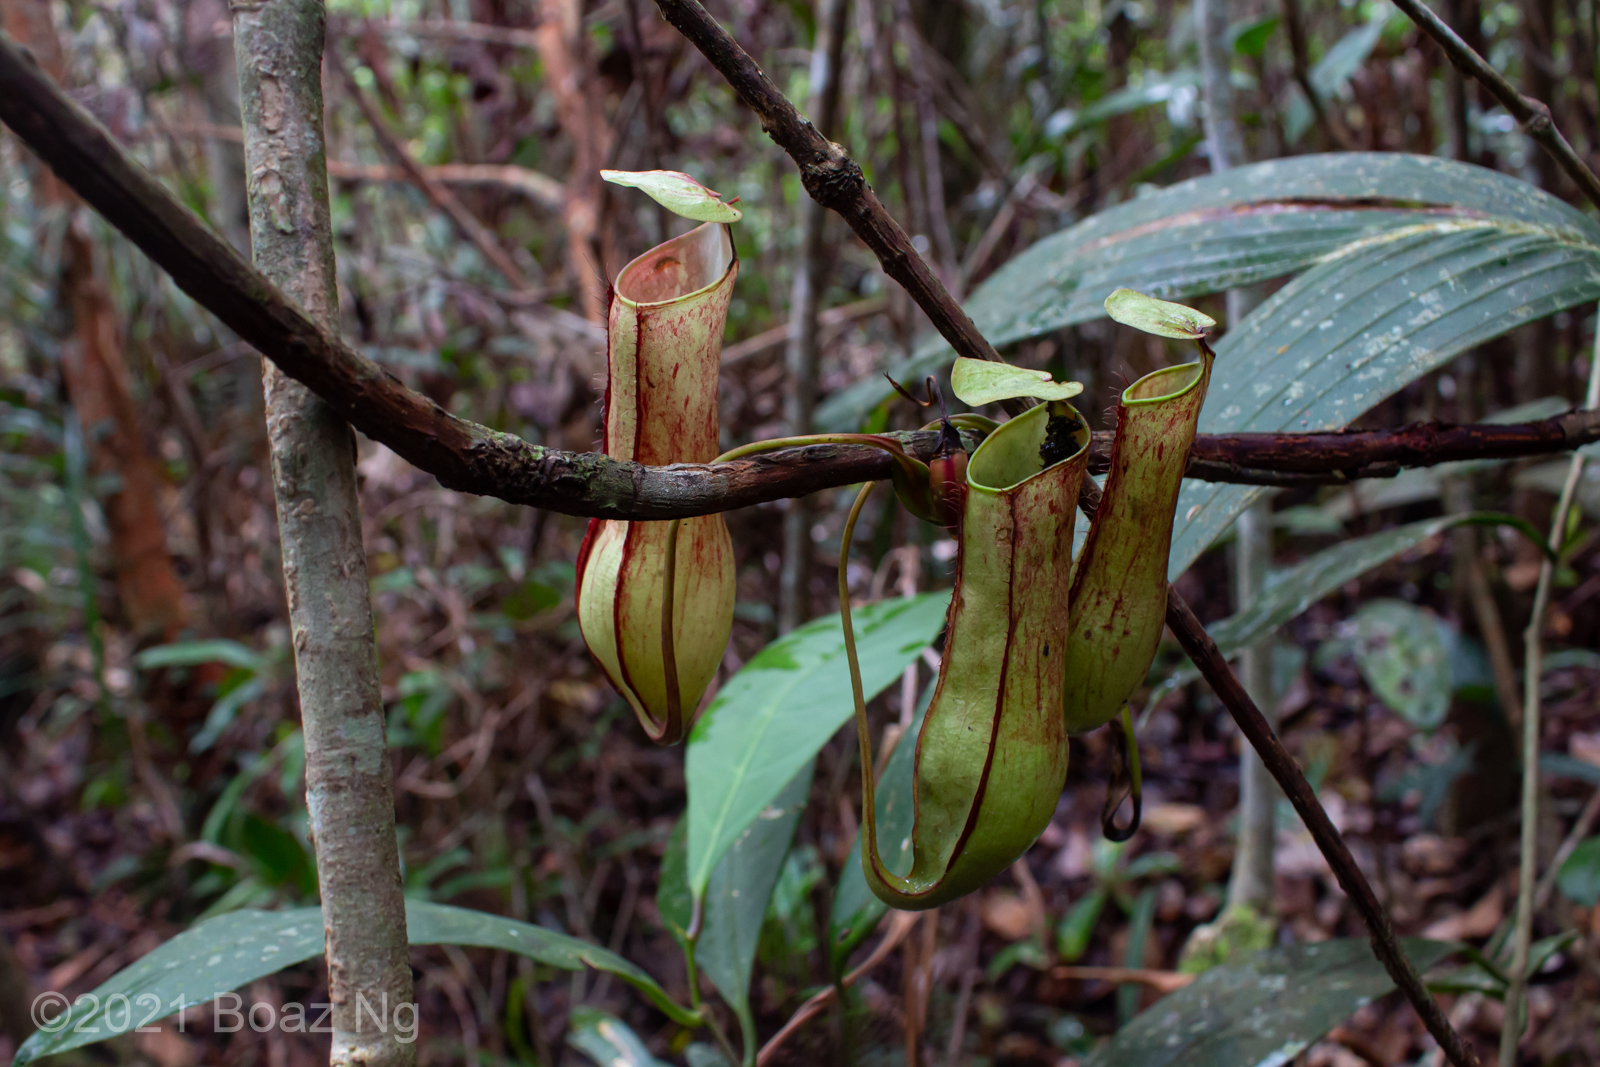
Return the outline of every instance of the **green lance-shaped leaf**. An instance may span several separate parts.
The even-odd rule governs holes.
[[[1530,186],[1520,195],[1550,215],[1549,223],[1521,225],[1505,220],[1439,219],[1375,238],[1317,265],[1275,293],[1217,345],[1219,362],[1201,432],[1311,432],[1342,428],[1408,384],[1467,349],[1545,315],[1600,296],[1600,225],[1580,216],[1566,224],[1572,209]],[[1169,576],[1181,574],[1264,489],[1250,486],[1189,482],[1180,499]],[[1504,183],[1486,173],[1481,182],[1489,188]]]
[[[1128,288],[1119,288],[1106,298],[1104,306],[1109,316],[1117,322],[1154,335],[1177,339],[1199,340],[1216,325],[1214,319],[1187,306],[1155,298]]]
[[[614,686],[628,700],[651,739],[668,745],[682,739],[686,722],[722,660],[731,629],[735,594],[734,556],[726,525],[720,514],[687,519],[674,531],[671,523],[593,520],[579,555],[576,598],[580,628],[589,649]],[[718,371],[726,316],[738,263],[727,227],[709,223],[656,247],[627,265],[618,276],[610,312],[604,451],[612,457],[652,465],[710,462],[718,454]],[[672,628],[666,634],[662,619],[667,575],[673,573]]]
[[[1212,358],[1207,350],[1199,361],[1159,370],[1137,381],[1123,392],[1104,495],[1075,568],[1071,602],[1072,631],[1066,650],[1065,716],[1068,732],[1079,733],[1104,725],[1120,711],[1131,692],[1145,680],[1163,629],[1167,595],[1167,564],[1179,491],[1209,381]]]
[[[951,372],[951,389],[963,403],[976,407],[1002,400],[1023,397],[1035,397],[1044,401],[1072,399],[1084,390],[1079,382],[1054,383],[1049,372],[1018,367],[1010,364],[959,356]]]
[[[675,171],[657,170],[635,172],[614,170],[603,170],[599,173],[604,180],[614,184],[640,189],[669,210],[683,217],[702,222],[725,224],[739,221],[742,217],[740,210],[720,200],[720,195],[685,173]]]
[[[1352,286],[1350,273],[1317,269],[1306,290],[1323,296],[1325,306],[1304,311],[1304,322],[1317,331],[1302,339],[1272,337],[1258,364],[1224,338],[1223,365],[1262,410],[1282,417],[1256,422],[1248,404],[1238,419],[1224,419],[1223,373],[1212,388],[1218,399],[1201,430],[1208,433],[1340,426],[1433,366],[1409,365],[1377,374],[1386,347],[1405,355],[1411,336],[1440,360],[1535,317],[1594,298],[1600,287],[1600,223],[1526,182],[1474,166],[1400,153],[1341,153],[1272,160],[1193,179],[1120,204],[1037,242],[991,275],[963,305],[986,338],[1000,347],[1103,316],[1105,293],[1126,286],[1171,300],[1235,288],[1371,251],[1386,259],[1381,244],[1410,235],[1422,241],[1464,225],[1504,237],[1477,266],[1457,247],[1376,289]],[[1337,422],[1322,423],[1299,403],[1286,404],[1275,388],[1257,399],[1254,386],[1277,376],[1265,365],[1277,351],[1292,383],[1302,362],[1346,343],[1344,307],[1369,309],[1373,326],[1353,347],[1327,355],[1330,369],[1352,367],[1360,384]],[[817,410],[817,426],[828,430],[855,429],[891,392],[883,378],[867,378],[832,395]],[[919,343],[915,356],[886,370],[898,381],[915,380],[948,364],[955,356],[936,334]],[[1287,327],[1304,309],[1279,303],[1260,320]],[[1457,319],[1470,336],[1447,342],[1433,316]],[[1316,400],[1315,383],[1307,381],[1306,401]],[[1180,538],[1173,553],[1188,555]]]
[[[1269,949],[1241,963],[1210,968],[1188,987],[1167,996],[1122,1028],[1088,1060],[1088,1067],[1229,1067],[1288,1064],[1326,1032],[1366,1004],[1390,992],[1395,985],[1364,940],[1347,939]],[[1447,957],[1457,946],[1407,938],[1402,943],[1407,955],[1421,968],[1431,967]]]
[[[999,427],[974,453],[966,471],[967,491],[945,649],[935,693],[917,739],[911,870],[904,878],[892,873],[879,851],[870,741],[854,649],[846,645],[855,691],[863,774],[863,872],[872,891],[897,909],[928,909],[975,890],[1021,855],[1050,822],[1065,779],[1069,752],[1060,707],[1068,618],[1069,568],[1063,565],[1063,547],[1070,544],[1077,495],[1087,464],[1088,433],[1080,417],[1064,401],[1039,406]],[[1068,457],[1047,466],[1041,455],[1062,452]],[[848,588],[840,588],[848,636]],[[852,511],[850,526],[858,515],[865,493]]]
[[[834,736],[852,713],[849,673],[841,668],[846,650],[839,616],[835,614],[814,620],[769,644],[723,685],[691,731],[686,748],[687,810],[687,891],[702,897],[728,850],[777,800],[786,783]],[[938,592],[881,601],[854,614],[853,626],[864,671],[865,694],[872,698],[899,678],[943,627],[950,592]]]
[[[587,1006],[579,1006],[571,1013],[567,1044],[602,1067],[671,1067],[671,1065],[653,1056],[639,1036],[621,1020],[606,1012]]]
[[[69,1013],[47,1020],[19,1049],[13,1063],[19,1065],[126,1033],[192,1006],[203,1004],[253,981],[322,954],[325,932],[319,907],[279,911],[241,910],[224,914],[198,924],[161,945],[75,1002]],[[447,944],[504,949],[558,969],[579,970],[588,967],[615,975],[644,994],[655,1006],[680,1025],[698,1026],[701,1016],[675,1003],[645,971],[603,948],[545,928],[491,914],[410,899],[406,905],[408,938],[412,945]]]
[[[687,866],[687,818],[674,827],[662,865],[656,903],[673,936],[687,949],[738,1018],[745,1047],[753,1056],[756,1040],[755,1023],[750,1000],[750,985],[763,923],[811,787],[815,760],[808,760],[755,819],[745,826],[719,861],[707,887],[699,893],[692,887]],[[695,897],[702,897],[702,910],[694,946],[690,947],[688,933],[694,922]]]

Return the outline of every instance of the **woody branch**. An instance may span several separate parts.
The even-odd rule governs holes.
[[[0,38],[0,119],[57,174],[174,278],[180,287],[291,376],[318,393],[353,425],[452,488],[573,515],[650,520],[714,513],[888,476],[888,460],[877,450],[827,445],[793,449],[723,465],[649,468],[595,454],[548,449],[454,416],[321,328],[128,154],[108,132],[46,76],[14,42]],[[1600,416],[1578,413],[1512,426],[1420,426],[1362,433],[1201,435],[1195,442],[1188,475],[1208,480],[1256,484],[1314,484],[1393,474],[1400,466],[1424,466],[1465,458],[1508,458],[1565,451],[1600,438]],[[854,212],[879,246],[888,241],[907,281],[933,280],[879,203],[875,212]],[[993,353],[958,307],[940,315],[964,351]],[[812,166],[813,185],[838,193],[823,177],[842,165],[826,156]],[[909,449],[925,458],[932,451],[933,434],[906,436]]]

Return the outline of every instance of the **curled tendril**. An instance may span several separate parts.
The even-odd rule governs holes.
[[[919,399],[901,384],[885,373],[884,377],[899,395],[919,407],[926,408],[937,406],[943,419],[949,419],[941,388],[935,375],[927,375],[924,380],[926,399]]]
[[[1114,767],[1101,814],[1103,836],[1114,842],[1124,842],[1131,838],[1140,826],[1142,817],[1142,774],[1137,741],[1129,707],[1125,705],[1121,712],[1121,730],[1113,730]],[[1119,827],[1116,823],[1116,815],[1125,797],[1131,799],[1131,816],[1127,826]]]

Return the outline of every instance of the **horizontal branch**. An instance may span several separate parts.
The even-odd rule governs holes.
[[[1600,413],[1577,411],[1520,425],[1419,423],[1393,430],[1351,431],[1304,434],[1254,433],[1196,436],[1187,476],[1209,481],[1276,485],[1327,484],[1372,477],[1392,477],[1402,467],[1424,467],[1461,460],[1507,459],[1568,451],[1600,439]]]
[[[518,193],[543,208],[560,211],[565,205],[565,188],[562,182],[530,168],[508,164],[446,163],[419,167],[428,179],[450,185],[498,187]],[[216,140],[242,144],[243,132],[240,126],[218,123],[153,120],[149,125],[128,138],[148,140],[156,136],[197,140]],[[354,182],[408,184],[412,180],[406,169],[398,165],[330,160],[325,163],[330,178]]]
[[[538,46],[537,32],[531,29],[440,19],[398,21],[386,19],[354,19],[335,16],[328,19],[329,35],[358,36],[368,32],[390,35],[465,41],[535,50]],[[538,22],[539,14],[537,9],[530,14],[525,13],[518,16],[527,24]]]
[[[561,182],[532,169],[514,165],[459,163],[448,163],[420,167],[427,179],[449,185],[482,186],[498,187],[519,193],[542,208],[554,211],[564,209],[566,189]],[[396,165],[374,164],[329,160],[327,166],[330,177],[340,180],[381,183],[407,183],[411,179],[403,167]]]
[[[356,427],[453,489],[579,516],[655,520],[719,512],[889,476],[888,458],[870,448],[830,445],[791,449],[713,467],[692,465],[652,468],[599,455],[548,449],[454,416],[315,324],[118,144],[92,117],[57,88],[10,40],[0,38],[0,118],[73,189],[171,275],[179,287],[289,374],[317,392]],[[1564,451],[1600,438],[1600,415],[1577,413],[1523,425],[1454,427],[1430,425],[1357,433],[1200,435],[1195,444],[1188,474],[1206,480],[1266,484],[1318,484],[1460,459],[1504,458]],[[901,434],[911,452],[927,458],[933,448],[934,434]],[[1103,465],[1109,453],[1109,436],[1098,434],[1095,447]]]
[[[787,321],[723,349],[721,364],[723,369],[775,349],[781,348],[788,342],[791,326]],[[885,311],[888,305],[886,298],[878,295],[822,311],[817,316],[818,326],[827,329],[834,329]]]

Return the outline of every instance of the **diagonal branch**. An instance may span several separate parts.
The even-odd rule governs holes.
[[[1401,948],[1388,915],[1300,769],[1231,670],[1209,634],[1175,589],[1169,589],[1167,623],[1183,648],[1218,695],[1302,819],[1348,897],[1366,922],[1373,951],[1453,1064],[1464,1067],[1478,1062],[1428,991],[1418,971]]]
[[[1323,133],[1329,143],[1344,151],[1353,150],[1354,146],[1342,121],[1336,124],[1311,79],[1306,30],[1298,0],[1281,0],[1281,7],[1290,45],[1294,76],[1313,113],[1315,123]]]
[[[1519,123],[1526,134],[1538,143],[1559,164],[1593,205],[1600,208],[1600,179],[1583,161],[1554,123],[1549,105],[1522,93],[1470,46],[1448,25],[1420,0],[1395,0],[1396,5],[1441,46],[1454,66],[1479,81]]]
[[[428,173],[409,153],[375,103],[361,87],[342,60],[334,55],[332,64],[340,73],[346,91],[356,103],[385,153],[391,157],[415,187],[419,189],[433,206],[447,217],[462,236],[477,248],[486,261],[520,294],[530,294],[534,287],[492,233],[461,201],[448,187]]]
[[[822,138],[765,76],[748,55],[695,0],[655,0],[663,15],[693,43],[758,115],[766,132],[800,164],[803,184],[815,199],[839,212],[879,256],[886,272],[900,282],[960,355],[999,359],[908,241],[862,178],[860,169],[841,147]],[[1415,968],[1400,947],[1389,918],[1299,768],[1278,741],[1201,624],[1178,593],[1169,588],[1167,624],[1220,697],[1301,814],[1330,865],[1367,924],[1375,953],[1456,1067],[1477,1063],[1428,991]],[[1091,479],[1085,479],[1079,504],[1087,514],[1098,508],[1100,491]]]
[[[1196,436],[1186,475],[1203,480],[1255,484],[1325,484],[1365,477],[1391,477],[1400,467],[1424,467],[1460,460],[1504,459],[1567,451],[1600,437],[1600,414],[1578,411],[1525,424],[1460,424],[1420,423],[1392,430],[1298,434],[1276,433],[1248,433]],[[1097,433],[1096,454],[1109,453],[1109,434],[1105,444]]]
[[[885,272],[907,290],[959,355],[998,361],[999,355],[913,247],[907,235],[881,203],[857,164],[842,147],[826,139],[786,98],[745,51],[696,0],[656,0],[664,17],[701,51],[760,120],[764,130],[798,165],[803,186],[818,203],[837,212],[878,258]]]

